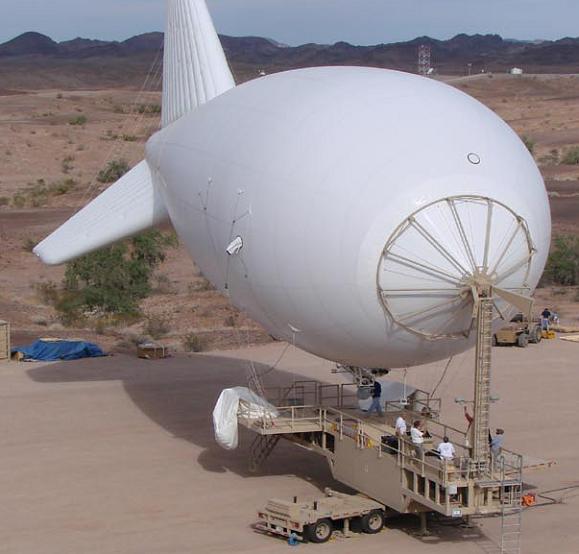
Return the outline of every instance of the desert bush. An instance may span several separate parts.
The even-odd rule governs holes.
[[[39,326],[46,327],[48,326],[49,322],[45,317],[41,316],[34,316],[32,319],[32,323],[33,323]]]
[[[205,278],[202,278],[197,281],[193,283],[190,283],[188,287],[189,293],[203,292],[212,291],[216,289],[210,282],[210,281]]]
[[[75,160],[75,157],[70,155],[64,158],[61,163],[61,167],[64,174],[69,173],[73,168],[72,162],[76,161]]]
[[[114,160],[108,163],[107,167],[99,172],[97,179],[100,183],[112,183],[118,180],[126,173],[130,170],[130,165],[123,159],[118,160]]]
[[[151,293],[151,278],[155,269],[165,258],[165,251],[171,245],[170,238],[156,230],[152,230],[125,241],[87,255],[67,264],[63,284],[64,293],[61,307],[67,311],[74,311],[75,304],[80,310],[97,310],[105,313],[134,314],[138,312],[138,302]]]
[[[27,187],[24,191],[20,191],[14,194],[12,200],[12,205],[17,208],[32,207],[41,207],[45,205],[51,197],[64,195],[76,188],[78,183],[73,178],[68,178],[47,185],[44,179],[39,179],[34,183],[29,183]]]
[[[202,352],[206,347],[205,341],[200,337],[194,333],[190,333],[183,338],[182,343],[185,351],[190,352]]]
[[[0,207],[7,206],[10,204],[10,200],[9,198],[5,196],[1,196],[0,199]]]
[[[84,126],[88,121],[87,117],[85,115],[81,115],[70,119],[69,121],[69,125],[76,126]]]
[[[122,140],[126,142],[136,142],[138,139],[138,137],[134,135],[130,135],[124,134],[122,136]]]
[[[542,280],[542,284],[550,284],[566,286],[575,286],[579,284],[579,236],[573,235],[563,235],[555,238],[548,260],[544,275]]]
[[[155,285],[154,292],[160,294],[174,294],[175,290],[171,281],[167,275],[163,274],[157,274],[154,279],[155,281]]]
[[[561,160],[561,163],[567,165],[579,165],[579,147],[573,147],[566,151]]]
[[[170,323],[170,317],[165,314],[148,315],[147,318],[145,328],[145,332],[149,335],[154,339],[159,339],[168,334],[171,330]]]
[[[37,243],[37,241],[31,238],[28,238],[23,241],[22,247],[24,251],[28,252],[32,252]]]
[[[73,178],[69,178],[53,183],[49,189],[51,195],[58,196],[64,195],[76,188],[78,183]]]
[[[532,156],[534,153],[535,145],[535,141],[527,135],[522,135],[521,139],[531,154]]]
[[[136,111],[140,114],[160,114],[162,110],[161,106],[158,104],[142,104],[137,107]]]
[[[236,325],[236,321],[234,316],[232,315],[230,315],[226,317],[224,321],[224,325],[227,327],[235,327]]]
[[[24,208],[26,205],[26,198],[22,193],[18,192],[13,195],[12,200],[12,205],[17,208]]]
[[[53,306],[58,301],[59,295],[59,291],[58,287],[55,282],[50,281],[46,281],[35,284],[35,288],[38,296],[41,303],[45,305],[49,305]]]

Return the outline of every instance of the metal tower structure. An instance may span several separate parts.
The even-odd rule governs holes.
[[[419,46],[418,51],[418,73],[424,76],[429,75],[431,71],[431,47],[423,44]]]

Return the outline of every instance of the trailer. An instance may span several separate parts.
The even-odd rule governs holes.
[[[302,542],[323,543],[329,541],[335,531],[339,531],[345,536],[349,536],[353,532],[361,532],[369,534],[377,534],[383,529],[387,512],[386,506],[363,495],[351,495],[327,489],[323,497],[299,500],[296,496],[290,501],[275,499],[269,500],[264,509],[258,512],[259,522],[256,527],[265,532],[286,537],[294,536]]]
[[[237,421],[257,435],[250,448],[250,468],[257,469],[268,457],[281,439],[324,456],[335,479],[394,513],[418,515],[422,530],[426,531],[427,513],[435,513],[452,518],[501,516],[500,554],[520,554],[524,456],[504,449],[497,455],[489,449],[490,379],[493,299],[488,290],[482,290],[476,302],[475,319],[476,340],[473,411],[475,420],[468,433],[440,421],[441,401],[426,393],[415,395],[412,401],[386,402],[384,417],[361,417],[356,393],[352,394],[346,388],[360,386],[360,379],[348,385],[328,385],[316,382],[296,382],[286,390],[267,391],[266,398],[275,408],[275,414],[268,413],[256,418],[247,416],[250,410],[239,408]],[[336,522],[348,521],[352,518],[332,519],[332,510],[312,510],[314,506],[303,508],[276,502],[274,507],[285,506],[286,512],[277,517],[274,510],[263,511],[261,520],[274,532],[300,535],[318,542],[329,539]],[[417,449],[410,437],[396,435],[396,420],[401,415],[407,422],[426,420],[430,437]],[[436,453],[438,444],[446,436],[455,446],[455,456],[453,460],[441,459]]]

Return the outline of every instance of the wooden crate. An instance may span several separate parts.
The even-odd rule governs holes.
[[[156,344],[142,344],[137,347],[137,355],[139,358],[146,359],[154,360],[161,359],[168,357],[168,349],[164,346]]]
[[[0,360],[10,360],[11,345],[10,342],[10,324],[4,321],[0,321]]]

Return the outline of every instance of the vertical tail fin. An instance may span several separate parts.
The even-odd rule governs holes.
[[[165,127],[202,104],[234,87],[235,83],[218,36],[209,13],[205,0],[168,0],[167,26],[165,35],[162,124]]]

